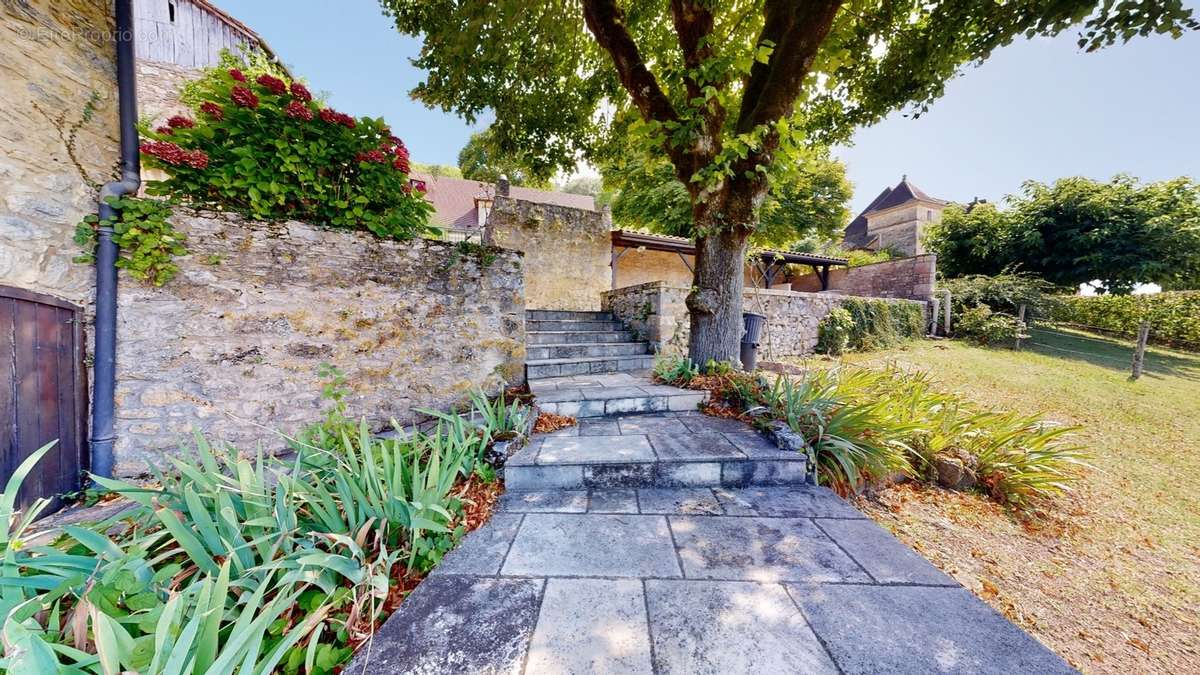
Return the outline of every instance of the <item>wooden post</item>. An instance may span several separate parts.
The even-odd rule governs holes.
[[[1139,328],[1138,339],[1133,359],[1131,380],[1137,380],[1141,375],[1143,370],[1144,356],[1147,343],[1150,326],[1149,321],[1142,321]]]
[[[1017,320],[1024,326],[1026,314],[1026,305],[1024,304],[1019,305]],[[1021,350],[1021,338],[1019,332],[1018,336],[1015,340],[1015,350]]]

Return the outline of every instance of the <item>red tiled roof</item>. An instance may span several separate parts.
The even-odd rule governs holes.
[[[478,222],[476,199],[492,199],[496,190],[496,185],[479,181],[413,172],[411,178],[425,182],[426,198],[436,209],[431,219],[434,224],[444,228],[463,229],[478,229],[482,224]],[[540,190],[512,185],[509,197],[537,203],[562,206],[585,210],[595,210],[593,196]]]

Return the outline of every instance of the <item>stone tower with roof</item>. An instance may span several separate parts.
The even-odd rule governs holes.
[[[904,256],[913,256],[925,253],[923,240],[924,229],[930,224],[939,221],[942,213],[948,202],[931,197],[904,178],[895,187],[885,188],[850,224],[844,231],[844,241],[847,248],[873,250],[890,249]]]

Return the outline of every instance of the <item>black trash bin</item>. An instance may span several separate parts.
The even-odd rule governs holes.
[[[757,353],[763,328],[768,317],[760,314],[749,312],[743,312],[744,331],[740,346],[740,358],[743,369],[749,372],[754,370],[757,366]]]

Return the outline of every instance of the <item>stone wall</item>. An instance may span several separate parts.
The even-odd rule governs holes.
[[[744,292],[743,310],[768,316],[760,346],[760,361],[811,353],[816,345],[818,324],[835,307],[839,306],[846,296],[828,293],[813,293],[778,290],[748,289]],[[659,281],[605,292],[603,302],[604,309],[611,312],[650,342],[656,353],[686,354],[690,325],[685,301],[689,290]],[[883,298],[895,302],[913,302],[909,300]]]
[[[403,423],[415,420],[418,407],[443,408],[463,400],[475,386],[492,392],[523,379],[524,341],[523,256],[513,251],[462,249],[454,244],[424,240],[409,242],[380,241],[369,234],[323,229],[300,223],[268,224],[245,222],[236,218],[177,215],[173,221],[188,237],[189,255],[179,259],[180,274],[162,288],[149,287],[122,275],[119,312],[116,468],[121,475],[144,472],[146,459],[174,446],[193,429],[239,444],[245,450],[283,445],[267,429],[291,431],[318,418],[326,404],[320,400],[319,364],[328,362],[344,371],[350,391],[349,412],[381,427],[391,418]]]
[[[0,283],[48,293],[81,305],[90,305],[94,291],[94,268],[71,262],[81,252],[72,240],[75,224],[97,209],[95,185],[111,180],[118,155],[118,135],[112,2],[97,0],[29,0],[0,3],[0,156]],[[69,154],[64,138],[79,123],[73,152]],[[85,106],[94,93],[94,113],[83,122]]]
[[[927,254],[851,268],[834,268],[830,270],[828,290],[850,295],[869,297],[896,298],[926,301],[932,298],[936,274],[936,254]],[[791,278],[792,290],[803,292],[817,292],[821,290],[820,281],[815,273]]]
[[[573,310],[599,310],[601,293],[611,288],[611,219],[607,211],[592,211],[526,201],[497,195],[489,215],[485,232],[486,241],[493,246],[525,252],[525,302],[530,309]]]
[[[689,287],[693,280],[693,273],[690,265],[694,265],[694,257],[689,255],[682,258],[678,254],[671,252],[635,249],[624,250],[617,263],[616,288],[633,286],[655,281],[661,281],[673,286]]]
[[[162,124],[171,116],[178,114],[192,116],[192,111],[180,101],[180,91],[182,86],[202,73],[199,70],[176,65],[139,59],[136,63],[137,93],[139,118],[149,120],[152,127]]]

